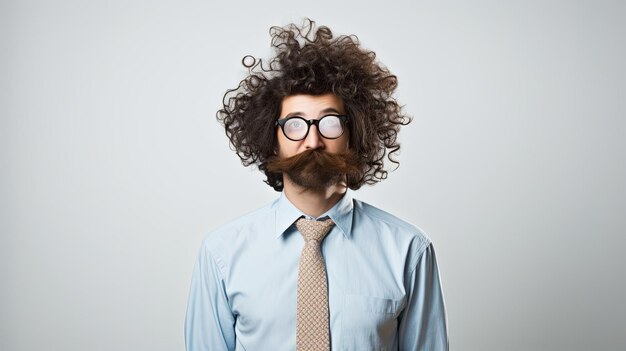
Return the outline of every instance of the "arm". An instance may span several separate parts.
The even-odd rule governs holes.
[[[421,254],[407,276],[408,288],[407,292],[408,298],[406,307],[402,314],[399,326],[399,349],[403,351],[413,350],[418,351],[448,351],[447,324],[445,306],[435,254],[433,246],[429,244]]]
[[[235,317],[231,311],[225,289],[223,276],[216,261],[207,248],[204,242],[198,256],[194,268],[188,302],[185,326],[185,342],[187,351],[234,350],[235,346]]]

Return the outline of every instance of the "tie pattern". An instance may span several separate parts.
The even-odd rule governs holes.
[[[301,254],[298,276],[297,297],[296,342],[296,351],[326,351],[330,350],[329,318],[327,276],[324,260],[322,256],[320,247],[321,243],[334,224],[331,219],[320,221],[301,218],[295,222],[297,228],[304,238],[305,244]]]

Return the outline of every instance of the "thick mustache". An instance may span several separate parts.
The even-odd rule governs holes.
[[[314,167],[315,171],[324,172],[330,172],[351,175],[359,173],[358,162],[354,153],[349,151],[335,154],[326,152],[319,149],[313,149],[304,151],[288,158],[282,159],[276,156],[268,159],[267,168],[269,171],[279,173],[297,170],[301,170]]]

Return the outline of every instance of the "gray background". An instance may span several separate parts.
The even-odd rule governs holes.
[[[284,25],[308,16],[339,33],[355,33],[400,79],[397,97],[416,120],[402,131],[401,165],[384,183],[358,191],[355,195],[426,229],[436,245],[448,309],[451,346],[456,350],[626,350],[625,260],[621,257],[625,243],[625,117],[626,7],[623,1],[390,1],[366,3],[358,1],[261,2],[157,1],[38,1],[0,1],[0,165],[1,169],[0,206],[0,350],[183,350],[183,323],[192,266],[203,235],[216,226],[272,201],[278,195],[263,183],[259,172],[241,167],[214,116],[226,89],[234,87],[245,74],[239,60],[245,55],[270,56],[268,28],[272,25]]]

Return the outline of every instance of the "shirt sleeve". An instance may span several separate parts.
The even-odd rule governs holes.
[[[187,351],[235,350],[235,317],[231,310],[225,290],[224,279],[217,262],[208,249],[204,242],[198,255],[193,272],[187,308],[185,326],[185,342]]]
[[[416,264],[408,275],[407,305],[400,318],[399,329],[399,349],[405,351],[445,351],[449,350],[449,344],[447,332],[447,321],[444,300],[434,248],[431,242],[417,259]]]

